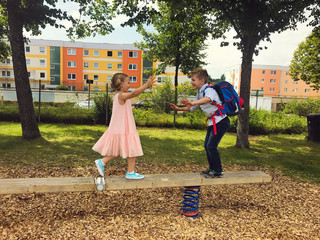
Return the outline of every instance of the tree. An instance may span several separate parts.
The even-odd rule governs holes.
[[[157,32],[147,32],[143,26],[139,24],[138,29],[139,33],[143,35],[143,41],[136,44],[141,50],[148,49],[145,52],[144,57],[151,61],[160,61],[158,68],[158,73],[164,73],[167,66],[171,66],[175,67],[175,78],[174,82],[175,88],[175,94],[174,101],[177,105],[178,91],[178,73],[180,69],[184,74],[188,74],[193,69],[205,64],[205,63],[202,59],[206,58],[203,52],[206,46],[204,43],[208,35],[209,29],[206,23],[206,19],[198,10],[196,6],[187,7],[182,4],[173,7],[169,4],[160,2],[158,5],[159,9],[159,13],[152,15],[150,20],[156,31]],[[175,113],[174,115],[174,124],[175,122]]]
[[[41,136],[37,123],[33,106],[32,95],[27,70],[25,57],[24,42],[23,29],[32,32],[32,35],[37,35],[41,33],[41,28],[45,28],[47,24],[57,27],[64,27],[56,23],[57,20],[67,19],[74,23],[74,28],[69,29],[69,35],[75,35],[79,37],[84,37],[95,33],[106,34],[112,30],[108,21],[111,17],[109,9],[109,5],[107,1],[97,0],[92,1],[86,0],[72,0],[79,4],[79,11],[81,16],[86,15],[90,17],[91,21],[87,20],[85,21],[77,20],[69,16],[56,7],[57,0],[0,0],[0,20],[1,26],[0,31],[1,37],[7,36],[10,42],[11,47],[17,97],[19,107],[21,126],[22,124],[22,137],[28,139],[36,138]],[[5,46],[2,40],[0,46]]]
[[[233,28],[237,34],[233,37],[239,40],[234,43],[242,53],[240,96],[244,99],[246,106],[250,106],[250,95],[251,75],[253,55],[258,53],[262,49],[259,45],[261,41],[270,41],[270,34],[277,32],[279,33],[288,29],[296,29],[297,22],[307,21],[307,19],[304,15],[305,10],[313,4],[319,2],[319,0],[272,0],[268,1],[254,0],[200,0],[196,1],[192,0],[161,0],[177,7],[182,3],[188,3],[193,7],[197,3],[196,7],[200,11],[205,11],[207,18],[207,22],[211,27],[212,31],[211,33],[213,37],[218,36],[226,30]],[[148,12],[147,1],[136,1],[135,3],[140,2],[144,2],[140,8],[137,3],[134,8],[125,4],[128,1],[120,0],[115,0],[116,7],[122,6],[122,12],[126,14],[130,17],[129,24],[140,23],[146,20],[155,10]],[[242,148],[249,148],[248,134],[249,132],[249,108],[246,108],[239,118],[237,129],[237,139],[236,146]],[[222,42],[222,46],[229,43]]]
[[[304,42],[300,43],[298,49],[294,53],[294,55],[290,65],[290,70],[289,75],[296,81],[301,80],[307,83],[312,85],[310,86],[316,90],[320,89],[320,28],[318,30],[309,35]]]

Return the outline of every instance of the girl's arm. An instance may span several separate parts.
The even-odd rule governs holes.
[[[136,97],[142,93],[149,87],[155,84],[157,80],[156,80],[155,76],[150,76],[146,83],[140,87],[131,92],[127,93],[123,93],[119,94],[119,100],[126,101],[124,100],[130,99],[134,97]]]

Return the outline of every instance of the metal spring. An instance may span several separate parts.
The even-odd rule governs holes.
[[[199,214],[198,207],[200,192],[200,186],[190,186],[185,188],[183,192],[183,198],[181,210],[181,214],[188,217],[196,218],[198,215]]]

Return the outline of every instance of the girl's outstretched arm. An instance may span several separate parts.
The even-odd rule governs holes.
[[[149,87],[155,84],[157,81],[155,77],[156,76],[150,76],[146,83],[140,87],[131,92],[125,93],[123,93],[119,94],[119,100],[126,101],[124,100],[130,99],[134,97],[136,97],[142,93]]]

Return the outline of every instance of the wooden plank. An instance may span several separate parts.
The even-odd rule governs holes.
[[[261,171],[248,171],[244,172],[226,172],[222,178],[214,178],[212,179],[206,178],[198,173],[187,173],[165,174],[159,174],[145,175],[145,178],[141,180],[128,180],[123,177],[125,176],[109,176],[105,178],[106,181],[105,190],[114,190],[137,189],[151,188],[170,187],[193,186],[210,185],[233,184],[260,183],[264,183],[271,182],[271,176]],[[90,191],[94,191],[96,188],[93,177],[70,177],[66,178],[31,178],[9,179],[0,179],[0,194],[36,193],[55,192],[69,192]]]

